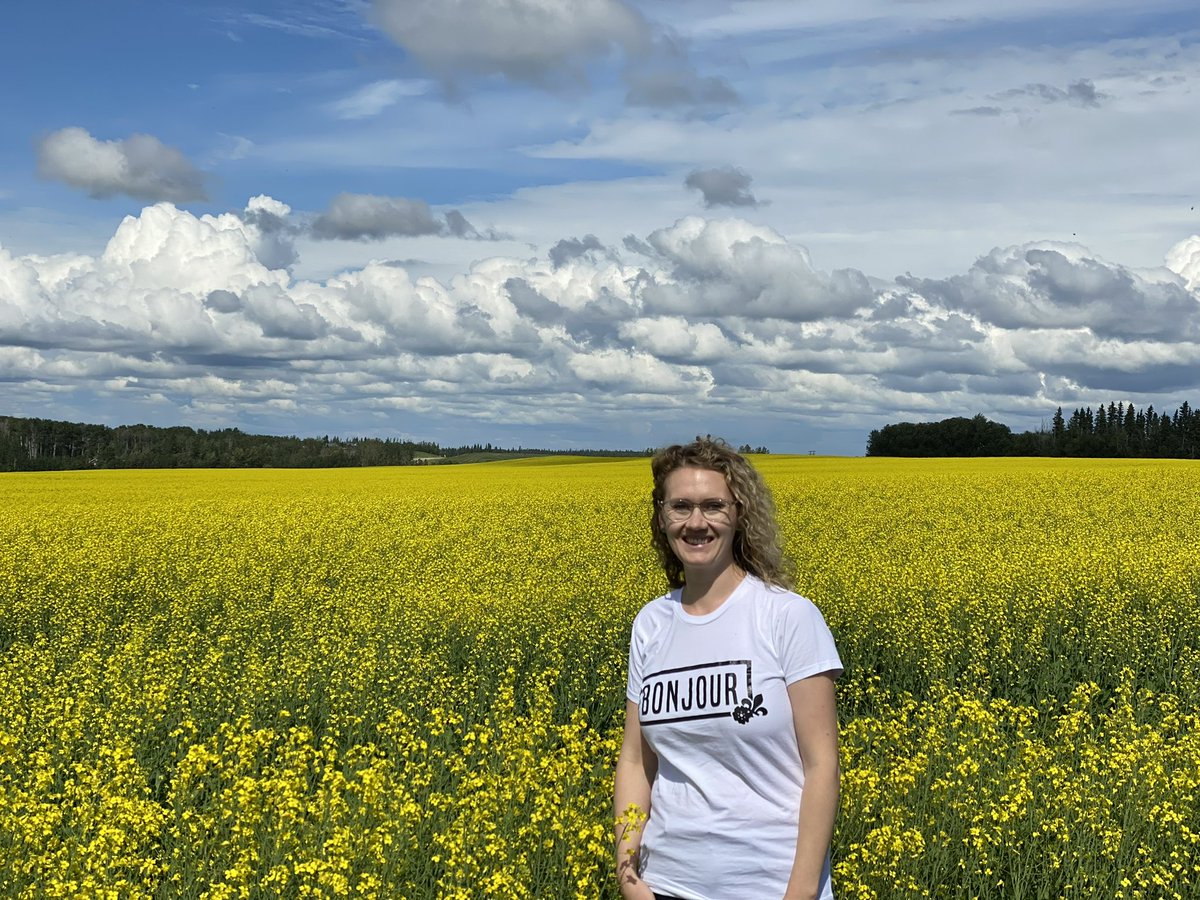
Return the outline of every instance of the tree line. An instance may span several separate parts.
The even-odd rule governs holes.
[[[1031,456],[1196,458],[1200,453],[1200,416],[1185,400],[1173,413],[1157,412],[1151,404],[1144,410],[1123,402],[1076,409],[1068,417],[1057,407],[1049,427],[1015,434],[1005,425],[990,420],[979,414],[971,418],[957,417],[930,423],[900,423],[887,425],[869,433],[866,456],[954,457],[975,456]]]
[[[337,437],[304,438],[247,434],[235,428],[208,431],[184,426],[159,427],[140,424],[114,427],[34,418],[0,417],[0,471],[40,471],[97,468],[219,468],[278,467],[282,468],[384,466],[473,461],[508,456],[558,455],[641,456],[653,451],[542,450],[521,448],[506,451],[489,443],[445,448],[433,442],[362,437],[344,439]]]

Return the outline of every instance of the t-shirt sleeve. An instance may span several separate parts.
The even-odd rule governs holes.
[[[777,624],[778,632],[776,636],[786,683],[790,684],[816,674],[829,673],[836,678],[842,673],[843,667],[831,632],[819,610],[809,599],[797,597],[790,602],[784,603]]]

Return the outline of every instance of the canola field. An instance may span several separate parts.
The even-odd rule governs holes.
[[[648,545],[648,461],[543,460],[461,467],[322,471],[168,471],[0,474],[0,896],[30,898],[613,898],[610,779],[621,731],[628,629],[636,610],[665,587]],[[801,591],[825,612],[847,667],[839,686],[843,775],[842,806],[833,847],[835,891],[840,898],[1189,898],[1200,892],[1200,467],[1190,462],[1044,460],[928,461],[757,457],[775,492]]]

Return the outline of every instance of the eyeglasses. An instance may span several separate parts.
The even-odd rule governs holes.
[[[678,499],[667,501],[659,501],[659,505],[665,513],[668,520],[678,523],[690,519],[694,510],[699,509],[704,519],[711,522],[725,522],[729,521],[731,510],[737,507],[737,501],[715,498],[695,502],[685,499]]]

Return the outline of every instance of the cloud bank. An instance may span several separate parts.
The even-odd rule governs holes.
[[[962,274],[940,279],[873,280],[857,269],[821,271],[803,248],[770,229],[735,218],[686,217],[612,249],[591,235],[560,240],[541,257],[483,259],[448,280],[414,276],[402,266],[376,262],[320,282],[294,280],[286,270],[291,209],[271,197],[258,196],[240,213],[198,216],[162,202],[122,221],[101,255],[18,256],[0,248],[0,377],[13,383],[17,399],[67,392],[139,408],[167,404],[195,416],[231,419],[249,410],[330,414],[333,407],[360,420],[400,412],[546,425],[570,423],[585,413],[600,424],[643,416],[687,422],[719,413],[819,422],[834,414],[862,424],[981,411],[1007,419],[1120,398],[1143,403],[1200,387],[1200,235],[1172,247],[1165,267],[1139,270],[1101,259],[1080,245],[1040,242],[992,250]],[[449,227],[421,209],[384,205],[397,215],[378,229]]]

